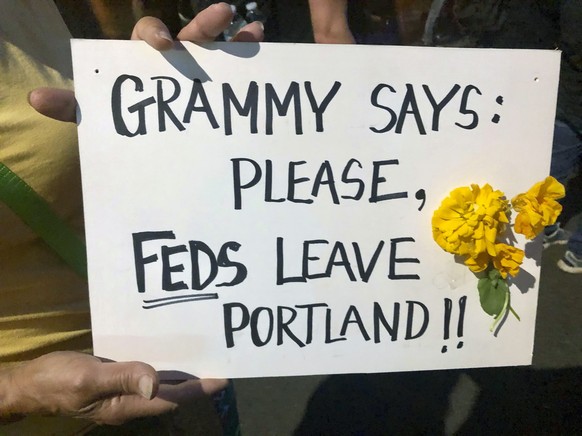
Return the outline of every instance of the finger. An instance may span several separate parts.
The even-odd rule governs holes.
[[[50,118],[61,121],[70,122],[76,122],[76,102],[73,91],[63,89],[49,88],[37,88],[30,93],[28,97],[29,104],[38,112]]]
[[[96,408],[91,409],[83,416],[102,424],[109,424],[118,425],[138,417],[155,416],[175,410],[179,405],[184,404],[201,397],[206,397],[223,389],[227,386],[229,380],[190,380],[176,384],[160,384],[157,396],[149,401],[137,395],[128,395],[105,400]]]
[[[202,391],[207,395],[213,395],[226,388],[229,384],[229,380],[225,379],[201,379],[200,383]]]
[[[137,418],[161,415],[176,409],[178,405],[172,402],[156,398],[151,400],[147,400],[140,396],[134,395],[125,395],[106,399],[86,411],[82,411],[79,415],[79,417],[90,419],[99,424],[120,425],[126,422]]]
[[[243,27],[234,37],[231,41],[238,42],[259,42],[263,41],[264,35],[264,25],[259,21],[255,21]]]
[[[193,20],[181,30],[177,36],[178,40],[197,42],[205,42],[212,41],[224,31],[229,25],[233,16],[230,6],[225,2],[213,4],[197,14]]]
[[[161,51],[171,49],[173,46],[173,41],[169,31],[162,21],[157,18],[151,17],[143,17],[135,24],[131,37],[132,40],[144,40],[151,46],[156,49]]]
[[[130,394],[139,395],[145,399],[150,400],[156,395],[159,385],[159,379],[157,373],[153,367],[142,362],[116,362],[112,363],[103,363],[99,368],[95,376],[96,389],[104,396]]]
[[[155,400],[163,400],[167,402],[178,404],[200,397],[212,395],[225,388],[228,384],[228,380],[224,379],[198,379],[194,380],[189,380],[176,384],[160,384],[159,390]]]

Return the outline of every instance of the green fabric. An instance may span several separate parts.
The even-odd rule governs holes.
[[[45,200],[38,195],[31,187],[5,165],[0,162],[0,199],[15,213],[36,233],[78,274],[82,277],[87,277],[87,265],[85,244],[60,217],[55,214]]]

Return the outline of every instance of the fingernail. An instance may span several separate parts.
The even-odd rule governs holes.
[[[142,375],[144,376],[141,376],[138,382],[138,388],[141,395],[143,397],[148,400],[152,399],[153,389],[153,381],[151,377],[147,375]]]
[[[37,94],[36,89],[29,91],[27,95],[27,101],[32,107],[33,103],[33,99],[35,98]]]
[[[173,40],[170,34],[165,30],[160,30],[157,34],[158,37],[162,39],[169,40],[167,41],[173,42]]]

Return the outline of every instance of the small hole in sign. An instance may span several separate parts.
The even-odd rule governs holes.
[[[95,69],[94,72],[97,74],[99,74],[99,69]]]
[[[539,78],[538,77],[534,77],[533,81],[534,79],[534,82],[539,82]]]

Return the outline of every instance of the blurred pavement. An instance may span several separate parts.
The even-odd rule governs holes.
[[[582,274],[567,274],[557,268],[556,263],[566,249],[562,246],[552,246],[543,252],[533,363],[531,367],[494,368],[363,375],[339,375],[235,380],[235,387],[243,436],[268,435],[336,435],[437,434],[496,435],[550,434],[571,435],[582,433]],[[571,228],[582,218],[582,213],[570,219],[566,228]],[[575,195],[575,203],[582,197]]]

